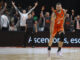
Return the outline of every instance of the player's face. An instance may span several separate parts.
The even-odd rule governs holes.
[[[62,7],[61,5],[56,5],[56,10],[59,11],[63,8]]]
[[[23,13],[26,13],[26,10],[23,10]]]

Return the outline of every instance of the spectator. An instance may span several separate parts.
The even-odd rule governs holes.
[[[26,32],[29,31],[31,31],[32,33],[33,29],[33,24],[34,26],[32,15],[30,14],[29,13],[28,18],[26,22]]]
[[[70,30],[71,32],[75,32],[74,25],[74,21],[71,20],[70,28],[71,26]]]
[[[6,2],[5,5],[3,9],[1,11],[1,7],[0,10],[0,31],[1,29],[1,16],[2,14],[5,10],[7,6]]]
[[[33,37],[34,36],[33,25],[34,25],[32,15],[30,14],[29,13],[28,18],[26,22],[26,37],[28,40],[30,36],[32,39],[31,38],[32,42],[32,44],[31,42],[32,46],[34,46],[34,42]],[[26,46],[26,40],[25,38],[24,46]]]
[[[28,20],[28,15],[37,7],[38,3],[35,3],[35,5],[32,9],[28,10],[30,11],[26,13],[26,10],[24,10],[21,12],[19,11],[14,2],[12,2],[12,4],[16,10],[17,11],[19,12],[20,16],[20,31],[24,32],[25,31],[26,23],[27,18]]]
[[[43,12],[45,8],[43,5],[42,7],[39,20],[39,31],[44,31],[45,23],[45,18]]]
[[[55,10],[53,6],[51,8],[51,12],[55,12],[53,11]]]
[[[80,16],[78,14],[75,21],[75,31],[79,33],[80,31]]]
[[[71,30],[70,28],[71,32],[75,32],[74,24],[75,22],[75,11],[73,10],[71,10],[71,14],[72,12],[71,17]]]
[[[51,13],[47,12],[45,14],[45,29],[43,30],[47,31],[50,31],[50,14]]]
[[[19,16],[18,12],[16,10],[16,13],[14,15],[14,24],[16,25],[20,17]]]
[[[10,26],[9,27],[9,31],[17,31],[17,29],[14,23],[15,22],[11,22]]]
[[[71,20],[69,14],[66,14],[65,23],[65,32],[70,32],[71,26],[70,28]]]
[[[34,21],[34,25],[33,28],[34,26],[34,31],[37,32],[38,32],[38,17],[36,16],[34,10],[32,13],[33,23]]]
[[[8,31],[9,24],[9,20],[7,16],[8,15],[3,14],[1,17],[1,23],[2,31]]]
[[[4,13],[8,18],[10,22],[10,14],[7,8],[4,12]]]
[[[32,7],[33,6],[28,6],[28,12]]]
[[[71,10],[71,14],[72,12],[71,16],[71,20],[73,20],[74,22],[75,18],[75,11],[73,10]]]
[[[13,6],[12,6],[10,10],[10,17],[12,18],[14,16],[15,10]]]

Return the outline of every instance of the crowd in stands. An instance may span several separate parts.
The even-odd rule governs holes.
[[[12,2],[12,7],[10,10],[7,9],[7,5],[9,4],[5,3],[4,2],[4,6],[0,6],[0,30],[3,31],[17,31],[24,32],[32,30],[35,32],[36,32],[50,31],[50,26],[51,18],[51,14],[55,10],[54,7],[51,7],[51,13],[49,12],[50,11],[45,11],[45,6],[42,6],[40,10],[40,14],[39,12],[38,15],[34,12],[38,12],[33,9],[37,9],[36,8],[38,4],[39,3],[34,3],[36,4],[32,7],[33,6],[29,6],[28,11],[27,13],[26,10],[27,9],[23,9],[19,6],[17,7],[15,2]],[[71,14],[69,14],[67,9],[66,8],[67,13],[66,14],[64,26],[65,30],[65,32],[79,32],[80,30],[80,15],[75,15],[75,10],[71,10]]]

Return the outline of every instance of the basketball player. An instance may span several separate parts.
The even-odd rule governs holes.
[[[14,2],[12,2],[13,7],[19,12],[20,16],[20,31],[25,31],[26,29],[25,30],[26,24],[26,20],[28,19],[28,15],[37,7],[38,3],[36,2],[34,7],[31,9],[26,13],[26,12],[25,8],[23,11],[22,9],[22,12],[19,11]]]
[[[64,26],[63,28],[64,24],[64,20],[66,12],[63,8],[62,10],[62,6],[61,3],[57,3],[56,5],[56,9],[52,14],[51,19],[50,32],[50,40],[48,46],[48,53],[50,57],[50,54],[51,48],[53,41],[53,40],[57,33],[58,35],[59,33],[60,40],[58,44],[58,48],[57,53],[59,55],[63,55],[61,53],[61,49],[63,45],[64,37],[65,33],[64,35]]]

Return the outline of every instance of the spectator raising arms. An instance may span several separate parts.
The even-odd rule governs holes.
[[[19,12],[20,16],[20,31],[25,31],[26,23],[27,18],[28,20],[28,15],[37,7],[38,3],[35,3],[35,6],[26,13],[26,10],[22,10],[22,12],[20,12],[18,8],[16,6],[14,2],[12,2],[13,7]]]
[[[43,12],[44,14],[45,6],[42,6],[40,15],[39,22],[39,31],[44,31],[45,25],[45,18]]]

